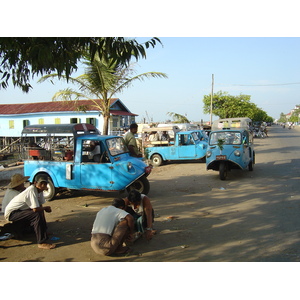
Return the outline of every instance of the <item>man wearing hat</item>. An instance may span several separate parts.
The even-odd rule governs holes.
[[[2,201],[2,212],[4,212],[6,207],[11,200],[21,192],[25,190],[25,188],[24,184],[29,178],[29,176],[24,176],[18,172],[11,177],[11,181],[7,187],[7,188],[6,192]]]
[[[47,189],[48,180],[46,176],[41,176],[30,186],[22,192],[13,198],[7,206],[6,205],[4,216],[6,220],[14,222],[23,221],[29,221],[31,226],[33,226],[37,239],[38,247],[42,249],[51,249],[55,248],[55,244],[45,243],[48,238],[47,231],[47,225],[45,217],[44,212],[45,211],[49,213],[52,211],[50,206],[42,206],[45,202],[43,191]]]

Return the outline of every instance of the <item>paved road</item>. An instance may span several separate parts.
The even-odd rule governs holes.
[[[300,197],[299,193],[300,141],[300,129],[286,130],[278,126],[274,126],[270,129],[269,138],[263,139],[255,139],[256,161],[253,172],[246,171],[232,170],[226,181],[219,181],[218,172],[212,171],[206,171],[204,164],[171,165],[168,176],[161,174],[162,184],[157,184],[158,174],[154,174],[156,179],[152,184],[152,193],[155,198],[163,198],[160,203],[155,203],[159,212],[165,215],[169,213],[178,213],[180,217],[173,224],[173,228],[163,231],[166,244],[170,238],[170,232],[177,236],[177,246],[174,238],[170,241],[174,247],[164,249],[164,261],[295,261],[300,261]],[[181,174],[171,182],[175,184],[166,189],[166,184],[177,173]],[[169,189],[173,189],[167,197],[163,196]],[[183,245],[182,249],[178,248],[179,244]],[[198,169],[201,176],[197,174]]]

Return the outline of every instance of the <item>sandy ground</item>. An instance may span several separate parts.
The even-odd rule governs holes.
[[[253,172],[236,170],[231,171],[227,180],[221,182],[216,171],[207,171],[205,163],[197,162],[169,163],[154,169],[149,177],[151,188],[149,195],[155,210],[155,227],[158,233],[150,242],[140,238],[133,246],[133,251],[130,255],[106,257],[94,253],[90,246],[90,234],[95,215],[101,208],[109,205],[114,197],[120,194],[76,192],[66,193],[48,204],[52,207],[52,213],[46,215],[49,231],[53,232],[52,238],[57,247],[51,251],[38,249],[34,234],[29,234],[17,239],[12,239],[0,242],[0,261],[5,262],[237,262],[300,261],[300,223],[299,218],[300,200],[298,191],[300,158],[299,149],[299,130],[285,130],[278,126],[270,128],[269,139],[255,139],[256,149],[256,162]],[[0,198],[4,195],[5,189],[1,189]],[[1,182],[1,187],[7,183]]]

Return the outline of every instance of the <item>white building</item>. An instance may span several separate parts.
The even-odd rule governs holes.
[[[95,103],[91,100],[79,100],[77,101],[60,102],[62,101],[17,104],[0,104],[0,138],[7,137],[20,137],[23,128],[28,125],[41,124],[60,124],[83,123],[93,124],[101,133],[103,129],[103,117],[100,111],[95,108]],[[134,122],[137,115],[130,112],[120,99],[116,98],[111,99],[110,112],[109,134],[114,134],[118,131]]]

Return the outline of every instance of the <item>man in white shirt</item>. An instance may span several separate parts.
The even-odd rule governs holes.
[[[113,199],[112,205],[104,208],[99,211],[96,216],[93,226],[92,230],[91,245],[92,249],[98,254],[106,255],[119,254],[123,254],[129,251],[129,248],[122,245],[125,240],[131,240],[134,229],[134,221],[132,216],[124,210],[125,206],[124,200],[120,198]]]
[[[14,197],[6,207],[5,210],[4,216],[6,220],[14,222],[23,221],[29,221],[31,226],[33,226],[37,239],[38,247],[42,249],[51,249],[55,248],[55,244],[49,244],[45,242],[48,238],[47,231],[47,224],[45,218],[44,211],[49,213],[52,211],[50,206],[42,206],[46,202],[42,191],[47,190],[48,178],[42,175],[34,184],[30,186],[18,195]]]

